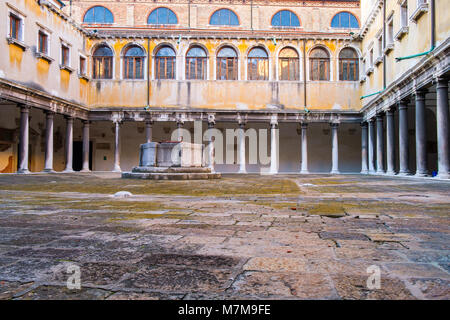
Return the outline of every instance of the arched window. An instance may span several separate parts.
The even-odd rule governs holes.
[[[134,45],[127,48],[123,57],[124,63],[123,71],[124,73],[124,79],[144,79],[144,68],[145,54],[143,49],[138,46]]]
[[[288,10],[284,10],[277,12],[273,17],[271,23],[272,26],[276,26],[276,27],[280,26],[289,27],[298,27],[300,26],[300,22],[296,14]]]
[[[169,9],[164,7],[160,7],[153,10],[148,17],[147,23],[150,24],[156,25],[160,25],[177,24],[178,22],[177,18],[175,14],[172,10]]]
[[[260,47],[256,47],[251,50],[248,55],[248,80],[268,80],[268,70],[269,72],[268,63],[268,57],[267,53],[264,49]]]
[[[298,53],[294,49],[290,48],[285,48],[280,51],[279,57],[279,80],[283,80],[298,81],[299,79],[299,60]]]
[[[156,54],[155,63],[156,79],[175,79],[176,61],[176,56],[175,52],[172,48],[168,46],[163,46],[165,47],[160,48]]]
[[[359,24],[358,21],[354,15],[348,12],[340,12],[334,16],[331,22],[331,27],[334,28],[359,28]]]
[[[111,11],[106,8],[102,6],[94,6],[87,11],[84,16],[83,22],[85,23],[98,24],[109,24],[114,22],[114,19],[112,14]]]
[[[202,80],[206,79],[207,57],[205,50],[197,46],[193,46],[195,47],[190,48],[186,55],[186,79],[191,80]]]
[[[357,54],[355,50],[351,48],[344,48],[339,55],[339,80],[346,81],[354,81],[358,80],[359,71],[358,62],[358,58]]]
[[[101,45],[94,51],[93,56],[93,79],[112,79],[113,59],[113,53],[111,49],[105,45]]]
[[[319,47],[312,50],[310,54],[310,80],[314,81],[315,80],[323,80],[328,81],[330,77],[330,61],[328,53],[325,49]]]
[[[239,25],[239,20],[236,14],[232,11],[228,9],[220,9],[216,11],[215,11],[211,17],[210,20],[210,25]]]
[[[224,47],[220,49],[217,55],[217,67],[216,76],[217,80],[238,80],[238,57],[236,52],[233,48],[229,47]]]

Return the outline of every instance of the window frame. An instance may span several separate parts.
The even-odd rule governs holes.
[[[300,56],[298,52],[292,47],[288,46],[281,49],[278,55],[278,80],[281,81],[300,81]],[[288,67],[287,66],[288,72],[288,79],[282,79],[282,60],[283,60],[287,61]],[[288,49],[292,50],[296,53],[297,57],[280,57],[280,56],[283,51]],[[291,68],[290,67],[291,63],[294,63],[294,79],[291,78],[290,73]]]
[[[209,26],[221,26],[236,27],[241,25],[241,23],[238,15],[232,10],[228,8],[220,8],[216,10],[210,15],[209,20],[208,22]],[[235,16],[237,20],[237,24],[230,24],[232,23],[224,24],[219,23],[217,24],[211,23],[214,16],[214,15],[219,14],[221,13],[219,12],[229,12],[230,14],[229,19],[231,23],[231,17],[234,16]],[[220,17],[219,15],[219,19],[220,21]]]
[[[190,46],[186,53],[185,58],[185,80],[207,80],[208,62],[208,55],[206,50],[202,47],[197,45],[192,45],[194,46]],[[188,56],[188,54],[193,48],[198,48],[204,52],[206,56]],[[191,64],[195,65],[194,66],[194,76],[191,75]],[[199,65],[200,62],[201,75],[197,74]]]
[[[321,46],[317,46],[313,48],[312,48],[308,55],[309,65],[309,80],[312,81],[331,81],[331,58],[330,54],[328,50]],[[328,58],[318,57],[313,57],[311,56],[312,52],[317,49],[323,50],[326,54]],[[321,79],[320,74],[321,63],[325,63],[322,65],[325,67],[324,74],[326,74],[326,79]],[[315,77],[314,68],[315,64],[318,64],[318,73]]]
[[[345,47],[340,50],[338,58],[339,68],[339,72],[338,77],[339,81],[359,81],[360,76],[359,63],[360,58],[359,58],[357,50],[351,47]],[[355,56],[354,58],[341,58],[342,51],[347,50],[345,49],[349,49],[354,52]],[[353,79],[350,79],[349,74],[350,76],[350,66],[348,66],[352,63],[354,64],[353,69],[354,67],[353,75]],[[344,79],[344,71],[346,71],[347,77],[347,79]],[[348,63],[347,64],[347,68],[344,69],[344,62]]]
[[[163,7],[157,7],[150,11],[150,12],[147,17],[147,25],[152,26],[174,26],[179,24],[179,20],[177,14],[171,9],[167,7],[161,6]],[[149,23],[150,16],[155,12],[157,13],[158,10],[162,10],[163,9],[167,10],[170,12],[174,14],[176,21],[175,23],[158,23],[152,24],[154,23]],[[158,16],[157,14],[157,18],[158,20]]]
[[[87,79],[88,62],[87,58],[84,54],[80,53],[79,52],[78,66],[79,74],[78,72],[78,77]],[[84,67],[81,62],[83,59],[84,61]]]
[[[301,28],[301,21],[299,17],[296,13],[291,10],[287,9],[281,9],[274,14],[271,19],[271,27],[276,28]],[[291,25],[293,24],[286,25],[282,25],[282,21],[281,16],[282,12],[289,12],[290,14],[290,22],[292,22],[292,16],[295,16],[297,19],[299,24],[297,25]],[[280,25],[275,25],[273,24],[274,20],[277,15],[280,15]]]
[[[93,69],[92,78],[96,80],[110,80],[114,79],[114,50],[107,45],[103,43],[103,44],[98,45],[95,49],[92,54],[92,67]],[[95,56],[95,52],[102,47],[107,47],[111,52],[112,56]],[[108,74],[106,74],[105,70],[106,62],[109,66],[108,70]],[[97,68],[100,71],[101,75],[97,75]],[[99,69],[101,66],[101,70]]]
[[[268,52],[264,47],[260,46],[255,46],[250,49],[247,54],[247,80],[250,81],[267,81],[270,79],[270,75],[269,56]],[[256,62],[255,71],[259,68],[260,63],[264,63],[264,75],[262,78],[257,75],[257,73],[253,73],[253,68],[251,69],[252,60]],[[252,51],[256,49],[260,49],[262,50],[266,53],[266,57],[250,57],[251,50]]]
[[[24,51],[29,47],[25,43],[25,32],[26,28],[25,21],[26,15],[8,3],[6,3],[7,7],[7,13],[8,17],[7,21],[7,38],[8,44],[14,44],[18,46]],[[12,37],[12,31],[11,16],[19,20],[19,27],[18,38]]]
[[[341,12],[337,12],[332,18],[329,25],[331,29],[359,29],[360,27],[360,22],[356,16],[356,15],[349,11],[339,11]],[[343,14],[345,13],[349,14],[349,25],[348,27],[342,26],[341,19],[342,14]],[[357,23],[357,27],[352,27],[351,24],[351,19],[352,15],[354,17]],[[333,26],[333,21],[337,16],[339,19],[339,26]]]
[[[98,25],[110,25],[114,24],[115,20],[114,15],[112,11],[106,7],[102,5],[97,4],[93,6],[86,10],[83,16],[82,22],[83,24]],[[94,11],[93,16],[94,19],[95,17],[95,8],[102,8],[110,13],[112,17],[112,21],[110,22],[96,22],[98,21],[89,22],[85,21],[86,15],[92,10]]]
[[[38,40],[36,50],[37,53],[48,56],[50,55],[50,34],[43,29],[41,27],[38,31]],[[41,42],[41,36],[44,36],[45,38],[45,52],[43,49],[42,51]]]
[[[122,78],[125,80],[145,80],[146,78],[145,72],[146,60],[146,53],[144,49],[140,46],[136,44],[130,44],[124,49],[122,57]],[[142,55],[128,56],[126,54],[131,48],[138,48],[142,51]],[[138,60],[140,63],[140,77],[136,76],[138,68]],[[132,66],[132,71],[128,70],[130,65]]]
[[[223,81],[233,81],[239,80],[239,57],[238,53],[233,47],[225,45],[220,48],[217,52],[216,57],[216,80]],[[228,48],[232,50],[233,50],[236,56],[234,57],[220,57],[218,56],[221,50],[226,49],[224,48]],[[225,79],[221,79],[222,73],[222,61],[225,61]],[[228,73],[230,61],[233,61],[232,75],[230,78]]]
[[[175,50],[171,46],[166,44],[167,45],[163,45],[156,49],[154,56],[154,74],[155,80],[176,80],[177,78],[177,54]],[[163,49],[164,48],[168,48],[172,50],[174,54],[174,56],[158,56],[159,51]],[[164,75],[164,77],[161,77],[160,67],[161,63],[161,61],[164,61],[165,70]],[[171,77],[168,77],[168,70],[167,65],[168,67],[168,62],[170,62],[172,69]]]

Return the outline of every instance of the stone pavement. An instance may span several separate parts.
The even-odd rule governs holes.
[[[313,299],[450,299],[450,273],[449,183],[423,179],[351,175],[331,175],[229,176],[213,181],[141,181],[120,179],[118,174],[66,174],[0,175],[0,299]],[[70,265],[80,266],[81,290],[67,289],[66,284],[71,274],[67,272]],[[380,289],[369,289],[366,284],[370,265],[380,268]],[[112,197],[117,191],[130,191],[133,197]]]

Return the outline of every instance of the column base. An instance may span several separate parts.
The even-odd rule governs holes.
[[[450,179],[450,173],[438,173],[436,177],[442,179]]]
[[[62,171],[64,173],[72,173],[75,171],[73,169],[67,168]]]
[[[16,172],[19,174],[28,174],[31,172],[27,169],[20,169]]]
[[[120,172],[118,173],[122,172],[121,168],[119,167],[117,167],[113,169],[112,172]]]
[[[362,174],[369,174],[369,171],[367,170],[363,170],[359,173]]]
[[[396,172],[394,171],[388,171],[387,170],[386,175],[393,175],[391,176],[396,175]]]
[[[237,172],[240,174],[245,174],[248,172],[245,170],[241,170],[241,169]]]
[[[89,169],[83,169],[78,172],[87,173],[92,171]]]
[[[309,174],[309,171],[307,170],[303,170],[303,168],[300,172],[300,174]]]
[[[411,172],[407,171],[401,171],[396,175],[401,176],[407,176],[411,175]]]
[[[426,177],[429,175],[426,173],[417,173],[413,176],[418,177]]]
[[[330,174],[340,174],[340,171],[338,170],[334,170],[330,171]]]
[[[384,175],[387,173],[384,171],[376,171],[376,174],[379,175]]]
[[[46,173],[55,173],[55,171],[51,168],[46,168],[41,172]]]

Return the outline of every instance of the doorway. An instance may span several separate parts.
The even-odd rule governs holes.
[[[83,164],[83,142],[81,141],[74,141],[73,144],[73,170],[76,171],[81,171]],[[89,169],[92,170],[92,164],[93,144],[91,140],[89,143]]]

